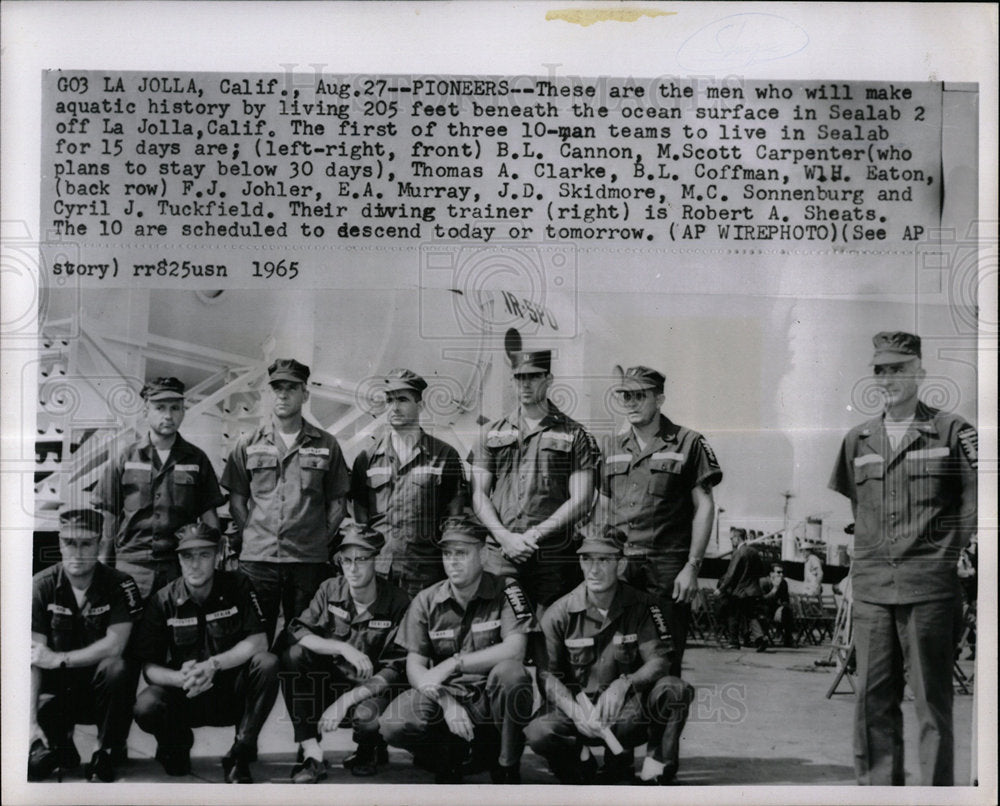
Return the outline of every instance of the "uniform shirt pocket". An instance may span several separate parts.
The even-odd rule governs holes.
[[[151,479],[152,467],[149,463],[133,462],[126,462],[123,471],[121,480],[124,508],[128,511],[135,511],[148,504],[151,498]]]
[[[614,634],[613,639],[614,657],[616,662],[622,666],[627,667],[625,671],[630,671],[638,656],[638,636],[635,632],[628,634]]]
[[[194,506],[197,492],[198,474],[198,465],[194,464],[174,465],[172,476],[174,488],[175,505],[186,509]]]
[[[73,649],[74,619],[72,612],[67,608],[54,604],[49,604],[48,608],[50,613],[49,622],[51,633],[51,648],[55,651],[68,651]]]
[[[455,628],[447,628],[438,630],[430,630],[428,636],[434,649],[435,657],[441,659],[453,656],[458,650],[458,642]]]
[[[499,619],[491,620],[473,623],[471,629],[473,648],[477,650],[482,649],[497,644],[501,642],[501,622]]]
[[[234,606],[205,614],[206,628],[214,646],[215,651],[226,651],[236,644],[243,637],[240,633],[242,621],[240,617],[239,609],[235,606]]]
[[[256,495],[270,492],[274,490],[277,484],[278,472],[278,454],[268,453],[254,453],[247,456],[247,469],[250,475],[250,485],[252,494]]]
[[[676,487],[683,469],[682,461],[679,454],[673,455],[673,451],[668,453],[672,455],[660,457],[654,456],[649,463],[650,476],[648,490],[654,496],[663,497],[672,489]]]
[[[329,458],[311,455],[301,455],[299,459],[302,489],[311,493],[318,494],[322,492],[324,477],[330,466]]]
[[[593,637],[583,637],[581,638],[566,638],[564,642],[568,655],[570,665],[574,667],[589,667],[595,662],[596,656],[595,642]]]
[[[171,630],[172,640],[173,644],[180,648],[187,648],[197,643],[198,637],[198,621],[197,617],[173,617],[168,619],[168,626]]]
[[[949,479],[955,474],[955,468],[950,459],[950,452],[947,447],[914,450],[906,454],[904,461],[908,479],[911,503],[942,503],[946,496]]]

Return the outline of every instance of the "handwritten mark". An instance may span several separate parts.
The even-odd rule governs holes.
[[[724,17],[700,29],[685,41],[678,52],[678,59],[681,65],[688,69],[721,71],[745,68],[755,63],[785,58],[801,51],[809,44],[809,36],[800,26],[781,16],[761,13],[747,13]]]
[[[545,16],[546,21],[561,20],[586,27],[599,22],[611,21],[618,22],[634,22],[644,16],[653,17],[674,15],[678,12],[656,11],[652,10],[611,8],[597,8],[591,9],[584,8],[580,9],[565,9],[548,11]]]

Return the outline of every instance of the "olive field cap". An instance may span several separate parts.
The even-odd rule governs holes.
[[[614,526],[608,525],[601,527],[591,523],[578,527],[577,532],[584,537],[576,553],[580,555],[589,554],[600,554],[620,556],[623,552],[625,540],[622,532]]]
[[[291,381],[306,384],[310,375],[310,371],[309,367],[293,359],[276,359],[268,369],[268,383],[273,383],[281,381]]]
[[[551,350],[539,350],[535,351],[519,351],[511,354],[511,360],[515,376],[530,374],[551,372]]]
[[[478,520],[465,516],[453,516],[445,519],[442,523],[442,533],[437,543],[458,542],[484,545],[487,537],[487,530]]]
[[[642,365],[638,365],[629,368],[621,374],[619,381],[614,387],[614,391],[636,391],[648,389],[652,389],[658,392],[662,392],[665,384],[665,376],[656,370]]]
[[[102,513],[93,509],[76,508],[72,509],[66,509],[59,513],[58,519],[59,523],[59,536],[63,538],[99,537],[102,532],[104,519]]]
[[[386,375],[384,381],[384,392],[405,391],[410,391],[416,393],[418,398],[429,384],[420,376],[410,370],[401,368],[397,368],[389,371]]]
[[[921,358],[921,340],[919,336],[900,331],[894,332],[879,332],[873,338],[875,352],[871,364],[876,365],[903,363],[916,358]]]
[[[368,525],[350,522],[340,528],[341,540],[338,547],[338,551],[351,546],[357,546],[368,550],[375,554],[379,552],[385,544],[386,540],[384,534]]]
[[[188,549],[211,547],[209,548],[218,548],[223,536],[217,528],[199,522],[185,525],[176,532],[178,543],[176,551],[181,552]]]
[[[141,397],[148,402],[172,399],[184,399],[185,385],[178,379],[174,377],[160,377],[146,382],[141,392]]]

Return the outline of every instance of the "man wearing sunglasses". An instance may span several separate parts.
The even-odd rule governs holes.
[[[659,411],[664,403],[665,375],[641,364],[624,371],[614,390],[628,422],[609,442],[602,477],[601,493],[606,497],[607,523],[627,535],[625,581],[660,599],[675,645],[669,674],[679,678],[686,643],[691,601],[697,590],[697,576],[707,546],[714,517],[713,487],[722,480],[722,471],[713,451],[703,435],[674,423]]]

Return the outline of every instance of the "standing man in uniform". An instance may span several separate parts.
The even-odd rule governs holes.
[[[519,404],[517,410],[486,426],[473,456],[473,503],[475,512],[490,532],[484,568],[492,574],[518,577],[532,603],[542,610],[573,587],[579,579],[579,569],[574,556],[574,526],[590,512],[593,502],[601,455],[592,436],[547,399],[547,392],[552,382],[550,350],[512,353],[511,357]]]
[[[277,657],[268,652],[260,608],[250,581],[239,572],[215,571],[222,537],[218,529],[199,523],[183,527],[178,533],[178,547],[182,576],[161,589],[147,603],[136,641],[136,653],[144,665],[143,673],[149,685],[137,697],[134,715],[138,726],[157,738],[157,758],[169,776],[188,775],[194,727],[236,725],[235,743],[222,759],[225,780],[230,783],[252,783],[249,763],[257,757],[257,738],[276,698],[279,686]]]
[[[350,713],[357,750],[342,762],[355,776],[366,777],[376,775],[380,752],[386,760],[385,745],[379,734],[378,716],[405,684],[405,651],[394,640],[410,601],[404,592],[375,574],[375,561],[386,540],[382,534],[363,525],[350,524],[343,529],[337,558],[344,575],[328,578],[321,585],[308,609],[289,625],[290,646],[282,655],[282,689],[294,730],[294,737],[302,749],[303,761],[292,769],[292,783],[315,783],[328,777],[319,741],[321,732],[333,732]]]
[[[227,460],[221,483],[230,493],[230,511],[241,534],[236,541],[240,546],[240,569],[251,579],[259,597],[269,642],[273,640],[279,611],[283,611],[287,623],[307,608],[321,582],[329,575],[331,544],[345,513],[345,499],[349,486],[347,468],[337,439],[304,419],[301,408],[308,399],[309,368],[293,359],[278,359],[267,369],[273,398],[273,420],[239,441]]]
[[[97,561],[103,523],[102,513],[89,509],[67,509],[59,514],[59,542],[62,561],[33,577],[31,625],[32,634],[31,669],[29,780],[43,780],[57,768],[75,768],[81,760],[73,742],[74,725],[78,723],[98,725],[98,748],[85,768],[86,777],[108,782],[115,779],[115,751],[125,745],[131,721],[131,711],[135,693],[135,677],[128,670],[122,655],[132,630],[132,622],[142,611],[140,595],[132,578]]]
[[[612,438],[606,453],[601,492],[609,499],[607,522],[627,535],[625,581],[660,599],[675,644],[670,674],[679,678],[686,644],[691,601],[697,590],[697,576],[709,541],[715,510],[712,488],[722,480],[722,472],[714,453],[703,435],[672,422],[660,412],[664,402],[665,375],[641,364],[625,371],[615,391],[626,412],[627,425]]]
[[[541,681],[546,704],[541,712],[525,731],[532,750],[545,758],[561,784],[612,784],[632,779],[633,754],[628,752],[615,757],[606,749],[604,767],[598,773],[591,755],[581,761],[581,744],[599,745],[603,741],[601,731],[608,728],[625,749],[647,742],[647,755],[637,784],[671,784],[679,768],[679,742],[695,690],[688,684],[669,674],[671,642],[667,623],[655,599],[618,580],[623,569],[621,533],[607,526],[604,535],[585,536],[577,552],[585,581],[546,610],[541,623],[546,645],[546,663],[541,669]],[[577,700],[581,694],[590,702],[590,708]]]
[[[462,783],[462,762],[471,746],[472,759],[488,758],[493,783],[520,784],[520,762],[524,744],[523,726],[530,720],[533,703],[532,680],[522,665],[528,634],[536,625],[531,609],[518,582],[497,577],[483,571],[482,552],[487,534],[481,525],[467,518],[448,518],[441,538],[443,562],[447,578],[422,591],[410,605],[396,640],[407,651],[406,672],[412,688],[393,701],[380,719],[382,734],[388,744],[434,756],[436,783]]]
[[[829,486],[851,499],[855,520],[854,557],[851,574],[858,689],[854,734],[855,766],[859,784],[904,785],[902,702],[905,683],[913,690],[919,727],[921,785],[954,785],[953,692],[954,614],[958,593],[957,560],[977,526],[977,430],[959,416],[934,409],[919,401],[919,388],[924,376],[920,337],[904,332],[879,332],[874,338],[874,376],[886,402],[883,414],[851,430],[845,438]]]
[[[106,512],[100,555],[102,561],[133,577],[144,600],[180,574],[175,551],[177,529],[199,519],[216,529],[219,525],[215,510],[224,501],[214,469],[202,450],[183,439],[178,430],[185,416],[184,384],[174,377],[162,377],[148,382],[141,392],[148,433],[108,462],[93,499],[94,506]]]
[[[359,453],[354,463],[351,477],[354,517],[358,523],[372,523],[385,534],[387,543],[380,560],[388,560],[388,578],[412,597],[444,576],[438,540],[440,522],[447,516],[462,514],[466,501],[461,461],[453,447],[425,432],[419,423],[426,380],[407,369],[393,369],[386,375],[384,389],[389,410],[388,427],[373,437],[373,443]]]

